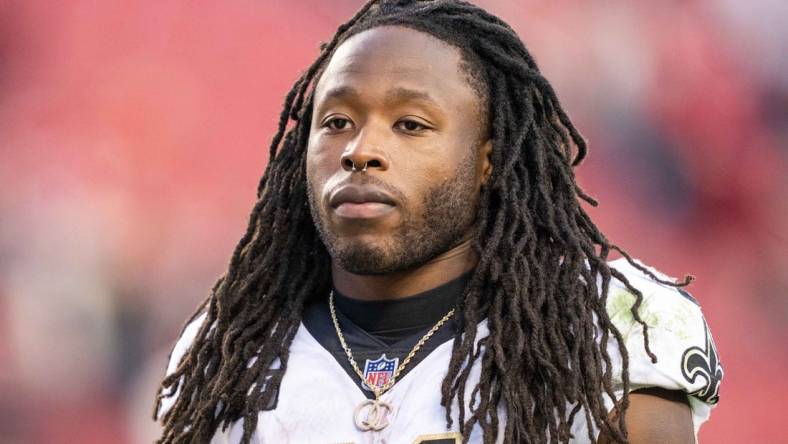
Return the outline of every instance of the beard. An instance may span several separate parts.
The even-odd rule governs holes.
[[[434,185],[428,189],[417,208],[421,208],[421,214],[416,215],[406,210],[408,200],[389,185],[386,189],[397,194],[402,205],[403,222],[384,243],[371,243],[352,238],[343,238],[331,230],[326,223],[327,219],[310,185],[308,189],[308,198],[312,217],[320,237],[334,262],[348,272],[361,275],[381,275],[411,270],[418,267],[455,247],[464,241],[475,220],[478,194],[473,154],[460,163],[454,177]],[[374,180],[377,185],[386,186],[379,181]]]

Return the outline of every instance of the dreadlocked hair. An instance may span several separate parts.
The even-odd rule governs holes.
[[[163,398],[179,393],[172,407],[161,417],[165,429],[159,443],[208,442],[215,431],[243,418],[242,443],[248,443],[256,426],[258,412],[271,403],[288,365],[289,349],[308,301],[327,297],[331,287],[330,258],[315,229],[307,203],[305,159],[312,113],[312,90],[335,49],[350,36],[377,26],[401,26],[427,33],[460,49],[473,85],[484,97],[492,148],[493,175],[481,192],[473,247],[480,260],[456,309],[459,323],[447,374],[440,389],[448,428],[456,419],[466,440],[473,428],[480,427],[485,444],[495,442],[502,430],[504,442],[568,442],[574,415],[582,410],[586,420],[618,443],[626,442],[625,412],[629,402],[628,355],[621,334],[612,323],[605,309],[610,279],[619,279],[636,298],[630,313],[643,328],[645,352],[656,362],[648,342],[648,328],[637,313],[643,297],[624,275],[607,264],[609,252],[618,251],[633,266],[663,285],[686,286],[692,277],[678,283],[661,279],[603,236],[581,206],[581,200],[595,207],[597,203],[576,184],[573,168],[586,156],[586,143],[560,105],[556,94],[513,29],[498,18],[468,3],[448,0],[374,0],[367,3],[322,46],[320,55],[287,94],[270,150],[269,163],[261,179],[247,229],[234,251],[227,269],[193,317],[206,316],[190,348],[170,375],[163,379],[155,408],[158,413]],[[623,398],[616,403],[617,419],[610,419],[602,397],[614,398],[611,360],[606,347],[614,339],[623,360]],[[473,362],[481,364],[480,378],[465,406],[466,388]],[[477,323],[487,318],[489,334],[477,341]],[[459,418],[453,418],[451,405],[459,402]],[[499,415],[499,406],[506,412],[505,422]]]

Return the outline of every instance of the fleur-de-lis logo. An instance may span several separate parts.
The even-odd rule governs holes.
[[[692,384],[694,384],[699,376],[704,379],[705,383],[702,388],[690,394],[709,404],[716,404],[719,400],[719,388],[724,372],[719,359],[716,348],[708,327],[704,319],[705,346],[702,350],[700,347],[691,347],[684,352],[682,358],[682,373],[686,380]]]

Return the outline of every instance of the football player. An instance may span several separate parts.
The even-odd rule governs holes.
[[[576,185],[573,169],[586,156],[586,144],[520,39],[505,22],[479,8],[461,1],[373,0],[345,23],[287,95],[247,229],[234,252],[227,270],[187,324],[172,353],[155,411],[165,428],[160,442],[271,443],[513,443],[576,442],[691,443],[717,401],[722,372],[712,339],[697,302],[681,289],[690,279],[678,283],[633,259],[598,230],[579,202],[596,203]],[[614,250],[624,258],[609,262]]]

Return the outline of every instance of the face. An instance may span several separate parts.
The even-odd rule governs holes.
[[[490,172],[489,155],[491,145],[483,133],[480,98],[468,81],[459,50],[427,34],[402,27],[384,26],[365,31],[349,38],[335,52],[316,86],[307,156],[307,170],[310,209],[319,233],[335,264],[354,274],[383,274],[412,269],[433,259],[469,238],[472,233],[480,189]]]

